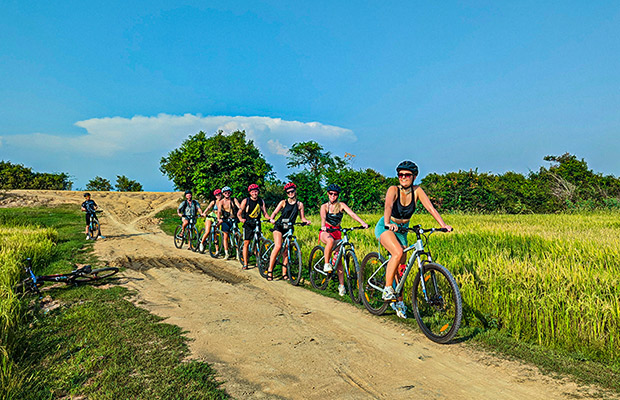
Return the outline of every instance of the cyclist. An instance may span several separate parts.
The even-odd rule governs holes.
[[[213,208],[213,211],[207,215],[217,218],[217,203],[222,197],[222,191],[218,187],[213,193],[215,200],[212,200],[207,206],[202,214],[203,217],[206,217],[209,210]],[[212,219],[208,218],[205,218],[205,232],[203,236],[199,245],[199,249],[201,252],[204,251],[204,244],[208,237],[211,231]]]
[[[229,245],[228,241],[229,235],[235,221],[236,215],[239,208],[239,203],[237,199],[231,197],[232,193],[232,188],[226,186],[221,189],[223,196],[217,203],[217,211],[218,219],[223,235],[225,254],[225,259],[229,258]]]
[[[198,215],[202,213],[199,202],[192,199],[192,190],[185,190],[185,199],[179,206],[177,210],[178,216],[182,218],[182,227],[181,236],[183,236],[186,228],[191,220],[196,220]],[[191,241],[188,241],[188,250],[192,250]]]
[[[274,244],[270,257],[267,280],[273,280],[273,270],[277,256],[282,246],[283,238],[283,234],[287,232],[289,224],[294,224],[298,214],[303,222],[309,225],[311,223],[305,218],[303,203],[296,198],[296,185],[290,181],[284,187],[288,199],[280,201],[270,217],[270,222],[274,224],[273,232]],[[282,275],[284,280],[288,280],[287,272],[286,268],[288,263],[286,248],[283,251],[283,262]],[[280,211],[282,209],[282,213],[279,219],[275,222],[274,218]]]
[[[81,210],[85,212],[86,224],[85,232],[86,236],[86,239],[89,239],[89,227],[92,217],[95,216],[97,208],[98,208],[97,204],[91,199],[91,195],[87,192],[82,196],[86,199],[81,205]],[[99,224],[99,228],[98,237],[100,240],[105,238],[101,235],[100,226]]]
[[[403,299],[397,299],[393,288],[394,278],[397,269],[400,265],[405,263],[403,250],[407,245],[407,234],[398,232],[399,228],[408,226],[415,209],[418,199],[425,208],[442,227],[452,231],[452,226],[446,225],[422,188],[418,185],[412,185],[418,173],[418,166],[410,160],[400,162],[396,169],[400,185],[389,187],[386,194],[384,214],[378,222],[375,229],[375,235],[383,247],[387,249],[391,256],[387,266],[385,286],[382,297],[385,301],[399,300],[401,304]],[[396,310],[399,317],[406,318],[405,309]],[[399,305],[403,307],[404,303]]]
[[[332,255],[332,251],[336,251],[342,236],[339,230],[328,232],[328,229],[339,229],[344,212],[345,212],[352,218],[361,224],[365,229],[369,226],[344,203],[338,200],[341,189],[337,184],[330,184],[327,188],[328,202],[322,205],[320,209],[321,225],[319,240],[325,244],[324,256],[325,262],[323,270],[326,272],[332,272],[333,268],[329,261]],[[343,272],[341,263],[338,263],[337,270],[339,282],[338,291],[340,296],[346,295]]]
[[[256,184],[252,184],[248,186],[249,197],[244,199],[241,203],[237,214],[239,221],[243,223],[244,232],[243,255],[243,265],[242,269],[247,270],[248,268],[248,251],[249,243],[252,238],[255,227],[258,225],[260,230],[260,224],[261,210],[264,217],[267,219],[269,218],[264,200],[259,197],[259,186]]]

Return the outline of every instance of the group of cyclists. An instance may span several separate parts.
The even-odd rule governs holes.
[[[192,199],[192,191],[186,191],[184,200],[176,211],[183,221],[183,228],[187,227],[190,220],[200,215],[205,217],[205,233],[200,239],[199,247],[202,252],[215,221],[223,234],[224,257],[229,259],[228,237],[231,233],[235,219],[243,224],[243,269],[248,269],[248,246],[255,228],[260,225],[262,216],[273,224],[273,248],[269,258],[267,280],[273,280],[273,271],[277,257],[282,248],[283,236],[298,217],[307,225],[312,224],[305,216],[303,203],[297,199],[297,187],[292,181],[283,186],[287,197],[279,202],[273,212],[269,216],[264,200],[259,196],[260,190],[258,184],[251,184],[248,188],[248,196],[240,202],[232,196],[232,189],[227,186],[214,191],[215,200],[211,201],[203,212],[198,201]],[[418,174],[418,167],[414,162],[405,160],[396,167],[399,185],[389,187],[385,196],[384,213],[375,227],[375,236],[383,247],[390,253],[391,257],[387,265],[385,284],[382,296],[383,300],[402,303],[402,299],[397,299],[393,287],[394,278],[399,265],[405,264],[403,251],[407,246],[407,236],[405,232],[415,211],[416,203],[420,202],[439,224],[443,228],[450,232],[453,228],[445,223],[422,188],[413,184]],[[336,183],[327,186],[327,200],[320,208],[321,225],[319,231],[319,239],[324,245],[325,272],[329,273],[334,270],[329,261],[341,238],[341,222],[345,212],[353,219],[360,223],[363,228],[368,228],[368,224],[343,202],[338,201],[342,190]],[[340,297],[346,294],[342,265],[336,267],[339,284],[338,290]],[[285,264],[282,273],[283,279],[287,279]],[[397,311],[400,317],[406,313]],[[282,257],[286,259],[286,252]]]

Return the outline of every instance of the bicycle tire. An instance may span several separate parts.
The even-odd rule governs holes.
[[[260,245],[260,254],[261,262],[259,266],[258,264],[259,273],[263,278],[267,278],[268,271],[271,251],[273,245],[273,241],[269,239],[264,239]]]
[[[175,230],[174,237],[174,243],[176,248],[178,249],[182,248],[183,245],[185,241],[185,232],[181,237],[181,233],[183,229],[182,225],[178,225]]]
[[[34,284],[32,278],[26,278],[21,282],[13,286],[13,292],[18,295],[28,293],[39,293],[38,288],[44,284],[44,281],[38,280],[36,286]]]
[[[325,275],[322,273],[324,265],[324,247],[317,244],[313,249],[310,254],[308,266],[309,266],[309,276],[311,284],[315,289],[320,290],[325,290],[325,289],[329,283],[329,274]]]
[[[431,340],[437,343],[444,344],[452,340],[457,333],[462,319],[462,299],[456,281],[449,271],[442,265],[434,263],[425,263],[423,267],[423,274],[429,303],[426,301],[422,291],[420,271],[417,273],[413,283],[412,294],[412,307],[415,318],[423,333]]]
[[[100,226],[98,222],[99,221],[94,220],[96,221],[91,221],[92,229],[91,234],[90,232],[91,239],[95,240],[99,237],[100,231]]]
[[[194,252],[198,251],[198,246],[200,239],[200,237],[197,229],[194,225],[190,230],[189,228],[188,237],[188,241]]]
[[[360,282],[359,287],[360,296],[364,305],[369,312],[375,315],[382,315],[386,310],[388,306],[387,302],[383,301],[382,296],[382,290],[378,290],[369,285],[368,281],[378,268],[384,269],[373,277],[373,284],[378,287],[383,288],[385,285],[385,267],[382,267],[384,261],[381,255],[376,252],[371,252],[364,257],[361,267],[361,272],[359,275]]]
[[[114,275],[119,272],[119,269],[115,267],[105,267],[102,268],[91,270],[91,272],[86,274],[81,274],[76,276],[67,283],[74,283],[76,284],[87,283],[101,280]]]
[[[243,243],[243,239],[241,234],[238,230],[234,233],[235,245],[235,255],[237,260],[243,265],[242,255]]]
[[[299,286],[301,282],[303,267],[302,256],[300,247],[297,241],[289,243],[289,248],[288,255],[289,261],[287,270],[287,274],[289,279],[289,283],[295,286]]]
[[[353,303],[359,304],[363,301],[361,301],[358,278],[358,273],[360,270],[360,265],[355,252],[351,250],[347,250],[345,254],[345,266],[348,270],[347,281],[347,287],[349,295]]]
[[[209,240],[209,254],[214,258],[218,258],[219,255],[221,251],[221,245],[222,247],[221,238],[221,232],[213,227],[211,227],[215,230],[211,232],[211,236]]]

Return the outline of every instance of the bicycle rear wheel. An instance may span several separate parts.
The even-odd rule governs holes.
[[[289,244],[288,258],[289,260],[287,272],[288,277],[289,281],[292,285],[297,286],[301,283],[301,279],[303,267],[301,250],[299,244],[295,241]]]
[[[185,241],[185,234],[181,234],[183,230],[182,225],[178,225],[175,230],[174,237],[174,243],[176,248],[181,249]]]
[[[360,295],[358,277],[358,272],[360,269],[359,263],[356,254],[351,250],[347,250],[345,256],[345,267],[348,271],[347,288],[350,296],[353,303],[357,304],[361,304],[361,299]]]
[[[309,276],[311,284],[314,288],[320,290],[324,290],[327,286],[329,282],[328,278],[329,274],[323,271],[324,263],[324,250],[323,246],[318,245],[313,248],[310,254],[309,261]]]
[[[423,333],[431,340],[437,343],[447,343],[455,336],[459,329],[462,317],[462,299],[455,279],[444,266],[434,263],[426,263],[423,267],[423,279],[426,289],[426,298],[422,288],[422,281],[419,271],[414,279],[412,293],[412,303],[414,315]]]
[[[375,251],[366,255],[362,262],[361,269],[359,276],[360,282],[359,286],[360,296],[364,305],[371,314],[379,315],[383,314],[389,305],[382,298],[383,293],[381,289],[385,287],[385,277],[386,269],[383,265],[384,261],[381,255]]]
[[[106,267],[92,270],[88,273],[81,274],[71,279],[71,282],[78,284],[85,283],[102,280],[115,274],[119,272],[119,269],[115,267]]]
[[[213,258],[217,258],[219,255],[221,251],[222,242],[221,237],[221,232],[217,229],[210,233],[212,234],[211,235],[208,245],[209,249],[209,253]],[[214,229],[216,228],[211,228]]]
[[[264,278],[267,278],[267,276],[269,265],[271,250],[273,245],[273,241],[268,239],[264,239],[260,245],[260,257],[261,261],[258,267],[260,275]]]

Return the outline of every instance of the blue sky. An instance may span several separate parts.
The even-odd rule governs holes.
[[[396,163],[407,158],[419,164],[422,175],[477,168],[482,172],[527,172],[548,164],[541,158],[569,152],[585,159],[594,171],[620,176],[620,5],[617,1],[507,2],[365,2],[333,1],[291,2],[277,1],[23,2],[3,0],[0,11],[0,159],[24,164],[40,172],[68,172],[79,189],[97,174],[113,181],[122,174],[141,182],[147,190],[172,190],[172,184],[159,172],[159,160],[195,132],[245,129],[283,180],[287,174],[285,150],[297,141],[314,139],[336,154],[353,153],[355,168],[371,168],[392,176]]]

